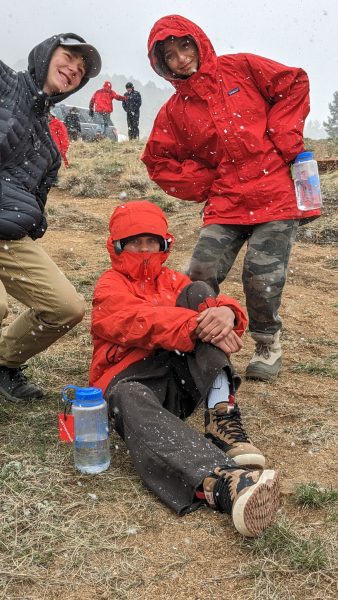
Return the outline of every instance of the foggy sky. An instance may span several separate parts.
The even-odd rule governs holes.
[[[168,85],[152,71],[147,56],[147,40],[150,29],[156,20],[168,14],[180,14],[196,22],[209,36],[218,54],[249,52],[268,57],[288,65],[303,67],[309,75],[311,88],[311,112],[309,118],[323,122],[329,114],[328,103],[332,102],[333,94],[338,88],[338,0],[192,0],[82,0],[78,3],[74,0],[26,0],[9,0],[2,5],[0,47],[0,58],[7,64],[15,68],[18,61],[27,58],[30,49],[44,39],[56,33],[76,32],[98,48],[103,60],[103,73],[124,75],[146,83],[150,80],[160,87]]]

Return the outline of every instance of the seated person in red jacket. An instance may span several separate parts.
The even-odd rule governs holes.
[[[59,151],[66,169],[69,167],[67,156],[67,152],[70,144],[67,129],[64,123],[58,119],[51,113],[48,113],[48,122],[50,131],[53,139]]]
[[[107,245],[112,265],[98,280],[94,294],[91,330],[94,348],[90,374],[90,385],[102,388],[118,433],[125,441],[136,469],[146,486],[177,514],[183,515],[204,505],[231,515],[236,529],[245,536],[257,536],[273,521],[278,505],[278,479],[275,470],[265,470],[265,457],[251,442],[244,430],[235,396],[240,381],[228,357],[242,348],[241,336],[247,323],[245,314],[236,300],[223,294],[218,295],[204,282],[191,282],[188,276],[168,268],[164,265],[173,244],[173,236],[168,232],[166,218],[159,207],[147,201],[132,201],[117,207],[110,218],[110,234]],[[183,421],[201,404],[205,406],[205,437]]]
[[[113,90],[110,82],[105,80],[103,87],[96,91],[91,98],[89,105],[89,113],[93,118],[94,112],[100,115],[101,119],[101,132],[103,136],[108,137],[108,133],[109,125],[113,125],[110,120],[110,116],[113,111],[113,100],[124,101],[125,97],[118,94]]]

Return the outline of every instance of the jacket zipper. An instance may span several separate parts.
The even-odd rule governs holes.
[[[149,259],[145,259],[144,262],[144,278],[141,285],[141,288],[144,292],[145,290],[147,277],[148,273],[148,269]]]

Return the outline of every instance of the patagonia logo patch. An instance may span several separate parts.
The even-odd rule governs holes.
[[[228,95],[230,96],[240,91],[240,88],[238,87],[237,87],[233,88],[234,89],[228,91],[227,94]]]

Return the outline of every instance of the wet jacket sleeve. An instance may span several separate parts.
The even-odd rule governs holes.
[[[125,97],[120,95],[114,91],[112,89],[111,95],[112,99],[118,100],[120,101],[124,101],[125,99]]]
[[[15,72],[2,61],[0,59],[0,94],[4,93],[11,84],[13,84],[13,81],[15,77]]]
[[[167,113],[167,104],[160,111],[156,119],[151,133],[141,159],[146,165],[150,178],[154,181],[168,194],[183,200],[188,200],[198,202],[203,202],[207,200],[209,191],[217,171],[206,166],[201,162],[191,159],[180,160],[178,153],[178,143],[176,139],[170,123],[170,119]]]
[[[142,103],[142,98],[140,93],[138,92],[134,92],[134,100],[135,108],[138,109],[141,107]]]
[[[34,240],[43,236],[47,229],[48,225],[44,212],[45,207],[47,199],[48,193],[51,187],[56,181],[58,172],[60,165],[59,161],[56,161],[52,166],[36,190],[35,196],[41,210],[41,219],[37,226],[29,233],[30,237]]]
[[[24,133],[22,130],[13,130],[12,138],[8,140],[7,127],[8,118],[12,116],[12,107],[9,107],[10,114],[8,111],[6,105],[3,99],[0,103],[0,164],[2,165],[9,160],[14,148],[20,143],[20,139]],[[0,98],[2,99],[9,90],[13,91],[17,83],[17,74],[13,70],[0,60]]]
[[[116,277],[107,273],[99,280],[94,293],[92,320],[92,335],[106,341],[126,347],[139,347],[146,350],[152,350],[156,348],[163,348],[169,350],[178,350],[182,352],[191,352],[195,346],[194,333],[197,326],[197,312],[192,310],[173,306],[158,306],[138,298]]]
[[[298,154],[304,150],[303,137],[304,121],[310,110],[309,99],[309,83],[307,74],[300,68],[292,68],[268,59],[246,53],[246,58],[249,69],[259,90],[271,105],[268,115],[268,122],[267,131],[270,138],[287,163],[291,162]]]

